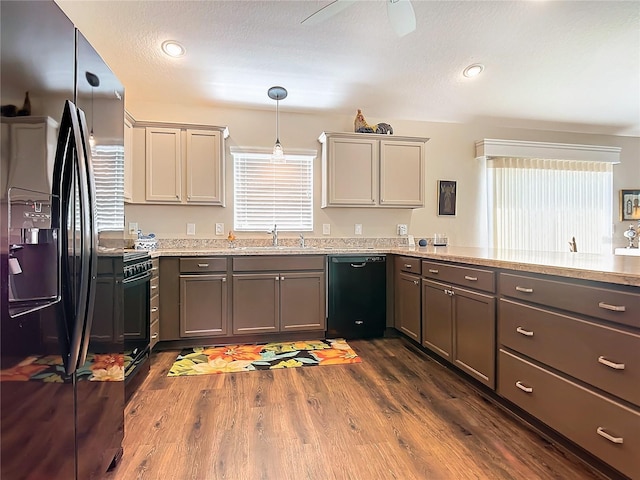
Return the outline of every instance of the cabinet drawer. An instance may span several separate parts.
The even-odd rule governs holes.
[[[633,477],[640,471],[640,457],[636,456],[640,448],[640,412],[610,400],[518,357],[501,349],[499,359],[499,378],[498,393],[613,467],[626,475]]]
[[[159,340],[159,320],[155,320],[157,321],[151,323],[150,328],[150,348],[153,349],[153,348]]]
[[[281,255],[279,256],[249,256],[233,257],[233,272],[254,271],[279,271],[312,270],[324,270],[325,264],[325,256],[310,255],[300,256]]]
[[[151,298],[150,303],[150,320],[152,323],[155,319],[159,318],[159,295],[156,295]]]
[[[640,406],[640,335],[631,333],[564,315],[502,299],[499,304],[499,341],[503,345],[632,403]]]
[[[422,261],[422,274],[424,277],[468,287],[489,292],[495,292],[495,272],[488,270],[467,267],[428,261]]]
[[[400,256],[396,258],[396,268],[400,271],[408,273],[421,274],[421,261],[419,258]]]
[[[586,286],[568,282],[513,274],[501,273],[499,278],[500,290],[502,295],[594,317],[640,328],[640,294],[606,288]]]
[[[150,281],[150,295],[153,299],[153,297],[157,297],[159,293],[159,277],[153,277],[153,275]]]
[[[159,275],[159,258],[156,258],[152,259],[152,266],[151,271],[152,277],[158,277]]]
[[[216,272],[226,272],[227,266],[227,261],[226,257],[197,257],[193,258],[180,258],[180,273]]]

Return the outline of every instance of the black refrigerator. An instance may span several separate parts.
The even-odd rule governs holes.
[[[53,1],[0,1],[1,34],[1,59],[0,252],[0,479],[59,480],[100,478],[121,457],[124,426],[124,369],[128,360],[123,350],[123,254],[124,94],[122,85],[74,25]]]

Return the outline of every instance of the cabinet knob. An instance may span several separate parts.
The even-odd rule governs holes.
[[[598,306],[601,308],[613,311],[620,312],[625,312],[627,307],[623,306],[611,305],[604,302],[599,302]]]
[[[623,363],[616,363],[611,361],[607,359],[603,356],[599,356],[598,361],[600,363],[606,366],[616,370],[624,370],[625,368],[625,364]]]
[[[606,432],[602,427],[598,427],[596,431],[598,435],[599,435],[605,438],[613,443],[619,444],[623,444],[623,437],[615,437],[612,435]]]
[[[532,387],[528,387],[519,381],[518,380],[515,384],[517,388],[518,388],[527,393],[531,393],[533,392],[533,388]]]
[[[413,282],[415,285],[419,285],[419,281],[417,280],[413,280]]]
[[[223,283],[227,281],[226,277],[223,277],[221,280]]]
[[[279,275],[278,277],[277,275],[275,278],[276,281],[279,281],[280,279]]]
[[[526,336],[530,337],[534,335],[534,333],[535,332],[526,330],[521,327],[517,327],[516,329],[516,333],[517,332],[525,336]]]
[[[525,293],[533,293],[533,288],[524,287],[518,286],[516,286],[515,289],[517,291]]]

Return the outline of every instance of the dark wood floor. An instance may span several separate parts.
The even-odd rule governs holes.
[[[582,480],[599,478],[580,463],[557,449],[510,417],[432,359],[407,347],[403,340],[393,338],[349,342],[364,361],[360,364],[170,378],[166,376],[177,352],[153,353],[151,373],[129,402],[126,412],[124,455],[118,467],[105,478],[112,480],[153,479],[197,480],[300,479],[322,480],[419,479],[545,479]]]

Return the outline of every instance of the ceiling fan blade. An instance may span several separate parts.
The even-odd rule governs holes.
[[[410,0],[387,0],[387,12],[392,28],[399,38],[413,32],[416,28],[416,20],[414,10]]]
[[[308,17],[303,20],[300,24],[313,25],[318,24],[335,15],[353,4],[357,0],[335,0],[328,4]]]

